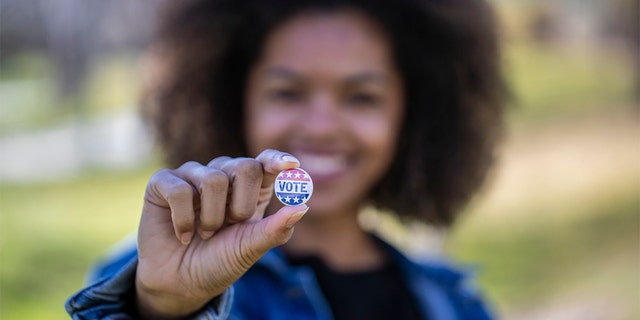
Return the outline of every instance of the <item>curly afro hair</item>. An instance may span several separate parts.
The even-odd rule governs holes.
[[[406,111],[397,151],[391,168],[370,192],[370,201],[379,208],[390,210],[402,218],[411,218],[437,225],[448,225],[480,187],[493,161],[496,145],[501,135],[503,106],[507,95],[500,67],[499,44],[494,15],[487,3],[479,0],[324,0],[190,0],[171,2],[162,15],[150,52],[151,73],[143,94],[143,111],[152,124],[169,166],[177,166],[192,159],[204,163],[219,155],[247,156],[243,124],[243,97],[249,72],[259,58],[266,36],[276,27],[300,12],[355,9],[367,15],[387,32],[396,64],[405,82]]]

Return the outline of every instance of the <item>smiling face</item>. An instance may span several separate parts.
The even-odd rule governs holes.
[[[301,167],[309,173],[314,182],[314,192],[308,204],[314,216],[350,212],[355,213],[373,186],[387,171],[394,155],[404,111],[403,83],[393,61],[387,38],[371,20],[355,11],[339,11],[328,13],[312,13],[295,16],[274,30],[267,39],[261,57],[250,73],[247,85],[245,127],[247,131],[247,149],[255,156],[267,147],[291,153],[301,161]]]

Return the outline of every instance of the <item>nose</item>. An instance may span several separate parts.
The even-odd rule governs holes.
[[[302,123],[302,131],[308,135],[315,138],[324,138],[333,137],[337,134],[339,134],[339,129],[341,125],[340,114],[337,100],[328,94],[317,94],[310,98]]]

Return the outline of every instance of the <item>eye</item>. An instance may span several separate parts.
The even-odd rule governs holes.
[[[273,89],[269,94],[270,98],[275,101],[287,103],[296,102],[300,101],[303,98],[303,94],[300,90],[288,88],[282,88],[278,89]]]
[[[360,106],[364,107],[369,106],[374,106],[378,104],[381,100],[379,96],[375,94],[363,92],[350,94],[346,96],[346,104],[353,106]]]

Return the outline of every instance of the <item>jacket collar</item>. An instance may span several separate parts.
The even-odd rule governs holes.
[[[428,278],[435,282],[448,287],[457,285],[465,276],[465,274],[455,269],[450,265],[443,261],[434,259],[417,262],[413,260],[378,236],[371,234],[372,238],[387,255],[391,259],[392,263],[398,266],[405,275],[414,275]],[[277,247],[268,251],[255,265],[265,268],[276,275],[285,276],[297,267],[289,264],[281,247]]]
[[[438,320],[457,319],[455,308],[452,302],[451,292],[458,289],[465,275],[444,262],[436,260],[420,262],[414,261],[379,237],[371,235],[376,242],[386,253],[393,263],[399,267],[411,292],[413,293],[417,303],[423,314],[427,315],[429,319]],[[281,248],[275,248],[267,252],[256,264],[256,267],[265,268],[281,279],[286,281],[299,271],[300,267],[290,265],[287,260]]]

